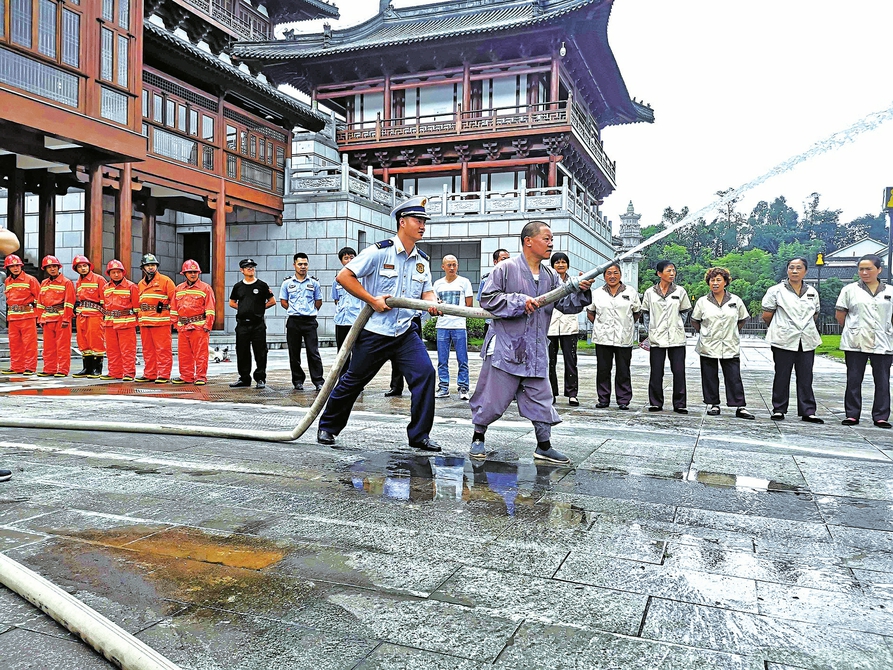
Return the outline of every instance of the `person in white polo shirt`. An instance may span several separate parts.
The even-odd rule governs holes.
[[[736,418],[755,419],[754,415],[747,410],[743,385],[740,373],[740,331],[749,315],[742,299],[726,290],[731,280],[730,272],[725,268],[713,267],[706,272],[705,279],[711,292],[696,301],[691,318],[693,326],[699,337],[695,349],[700,357],[703,393],[708,415],[720,415],[719,376],[719,367],[722,367],[727,405],[736,408]]]
[[[796,370],[797,412],[803,421],[820,424],[825,422],[816,415],[817,404],[812,386],[815,350],[822,342],[816,326],[820,305],[817,289],[802,283],[809,265],[804,257],[794,257],[787,264],[787,279],[769,288],[762,301],[762,318],[768,325],[765,341],[770,344],[775,366],[775,372],[772,391],[772,420],[782,421],[788,411],[792,370]]]
[[[448,398],[450,394],[449,388],[450,384],[449,357],[451,345],[455,350],[458,366],[458,375],[457,384],[460,400],[468,400],[470,384],[467,347],[466,317],[444,315],[437,318],[436,329],[437,333],[438,373],[439,383],[435,398]],[[434,282],[433,288],[440,302],[453,305],[472,307],[474,293],[470,281],[466,278],[458,275],[458,259],[452,255],[443,256],[442,266],[445,276]]]
[[[857,265],[859,281],[844,287],[839,296],[836,305],[836,319],[843,328],[839,347],[845,352],[847,375],[844,403],[846,418],[840,423],[850,426],[859,424],[862,406],[862,386],[866,365],[870,360],[874,382],[874,397],[872,405],[872,419],[876,427],[890,429],[889,417],[891,408],[890,387],[890,372],[893,361],[893,287],[880,281],[881,260],[878,256],[871,254],[862,257]]]

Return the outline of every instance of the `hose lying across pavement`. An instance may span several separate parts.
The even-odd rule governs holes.
[[[301,421],[291,431],[262,431],[223,427],[192,426],[179,424],[114,422],[98,421],[67,420],[62,424],[56,419],[43,419],[30,417],[14,418],[0,417],[0,425],[5,427],[79,430],[212,437],[277,442],[289,442],[300,438],[314,422],[328,399],[338,379],[340,371],[348,357],[358,336],[373,312],[372,306],[366,305],[360,313],[344,341],[319,393]],[[417,310],[426,310],[431,307],[437,307],[443,314],[476,318],[495,318],[485,310],[405,298],[388,298],[387,303],[390,307]],[[552,303],[578,290],[581,281],[596,278],[616,261],[611,261],[595,268],[583,275],[572,278],[558,288],[540,297],[539,301],[541,305]]]

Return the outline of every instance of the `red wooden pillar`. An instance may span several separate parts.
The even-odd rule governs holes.
[[[41,179],[39,190],[38,219],[38,254],[41,260],[45,255],[55,255],[56,218],[55,213],[55,188],[56,184],[54,175],[46,171]]]
[[[85,198],[84,225],[84,254],[96,265],[101,264],[103,253],[103,242],[102,238],[103,226],[103,206],[102,165],[90,165],[88,169],[89,182],[86,189]]]
[[[470,178],[468,166],[468,162],[464,160],[461,163],[461,191],[465,193],[470,192],[470,185],[469,180]]]
[[[121,165],[119,176],[119,190],[117,194],[116,209],[115,244],[114,256],[125,263],[129,263],[132,255],[132,167],[129,162]]]
[[[383,103],[383,115],[382,117],[385,122],[390,121],[392,108],[391,81],[390,74],[386,74],[384,78]],[[385,123],[386,126],[391,124]]]
[[[550,109],[558,109],[557,101],[559,100],[560,90],[559,58],[557,53],[553,53],[551,65],[550,90],[550,98],[549,102],[553,103],[550,107]]]
[[[209,200],[209,206],[212,206],[212,287],[215,298],[215,315],[214,330],[224,330],[224,308],[227,303],[225,289],[226,249],[226,233],[225,229],[226,221],[225,182],[221,179],[216,202]]]
[[[550,156],[548,166],[548,170],[547,185],[549,188],[553,188],[557,187],[557,158],[554,156]]]

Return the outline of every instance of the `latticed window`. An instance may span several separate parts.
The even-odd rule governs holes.
[[[110,30],[103,27],[101,30],[101,47],[100,70],[100,77],[104,80],[111,81],[113,74],[114,50],[114,33]]]
[[[7,84],[72,107],[78,107],[79,91],[79,78],[75,75],[4,48],[0,48],[0,83]]]
[[[11,0],[11,14],[10,18],[11,22],[11,33],[12,41],[22,46],[29,48],[32,46],[32,4],[31,0]]]
[[[189,133],[193,135],[198,135],[198,112],[193,109],[189,109],[189,120],[190,118],[189,127]]]
[[[237,150],[237,142],[238,130],[234,127],[227,125],[226,128],[226,145],[228,149]]]
[[[56,58],[57,15],[57,4],[51,0],[39,0],[38,33],[38,48],[39,52],[51,58]]]
[[[128,120],[128,97],[123,94],[104,87],[102,87],[101,102],[101,117],[123,124],[127,124]]]
[[[80,15],[67,9],[63,9],[62,16],[62,62],[75,67],[79,67],[80,61]]]
[[[207,170],[214,170],[214,148],[206,145],[202,147],[203,154],[202,159],[202,167]]]
[[[119,15],[118,24],[126,30],[129,30],[130,14],[130,7],[129,0],[119,0]]]
[[[0,37],[5,37],[5,3],[0,1]]]
[[[202,139],[209,141],[213,141],[214,137],[214,118],[203,115],[202,118]]]
[[[227,155],[227,177],[235,180],[237,173],[237,158],[232,155]]]
[[[128,58],[129,48],[128,50],[129,41],[127,37],[122,35],[118,35],[118,57],[117,82],[120,87],[128,88]]]
[[[188,119],[186,106],[182,104],[179,104],[178,107],[177,128],[182,132],[187,133],[187,119]]]
[[[113,21],[113,0],[102,0],[102,18],[107,21]]]

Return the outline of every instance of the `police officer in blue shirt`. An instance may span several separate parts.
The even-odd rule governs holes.
[[[324,382],[323,369],[318,344],[318,325],[317,318],[318,310],[322,304],[322,291],[319,283],[314,277],[308,277],[309,261],[306,254],[299,252],[293,256],[295,275],[283,282],[279,294],[280,305],[288,312],[286,331],[292,382],[295,390],[302,390],[306,376],[301,366],[301,347],[303,342],[305,346],[311,380],[318,393],[321,389]]]
[[[331,291],[331,296],[336,306],[334,318],[336,345],[339,351],[351,327],[355,321],[364,305],[363,301],[347,292],[341,287],[336,277],[333,283]],[[345,266],[358,254],[352,247],[346,246],[339,250],[338,255],[340,263]],[[344,374],[348,369],[350,361],[349,355],[340,374]]]
[[[433,288],[428,256],[415,245],[423,237],[428,216],[425,210],[426,198],[415,197],[393,209],[397,224],[397,235],[365,249],[339,272],[337,279],[343,289],[372,306],[375,311],[356,341],[350,366],[337,383],[320,418],[317,442],[334,446],[336,437],[346,425],[353,405],[367,383],[372,380],[386,361],[391,359],[405,376],[412,396],[410,421],[407,431],[410,446],[429,451],[440,451],[441,447],[429,437],[434,418],[436,373],[420,335],[420,329],[413,321],[416,310],[390,308],[385,301],[387,297],[404,297],[434,301],[436,297]],[[431,308],[431,314],[439,314],[439,310]]]

